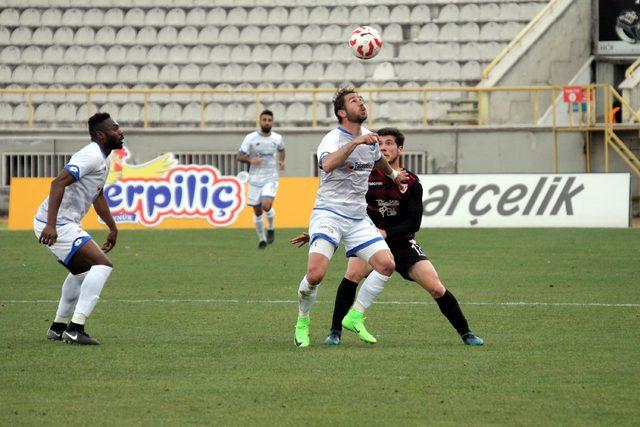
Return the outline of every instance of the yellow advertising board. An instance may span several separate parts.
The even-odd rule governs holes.
[[[127,153],[113,153],[111,169],[104,189],[104,193],[119,228],[128,229],[162,228],[166,229],[228,227],[233,228],[253,228],[253,209],[246,205],[247,176],[244,172],[237,176],[223,176],[215,167],[195,165],[177,165],[172,155],[168,153],[142,165],[130,165],[126,163]],[[274,205],[277,212],[276,228],[307,228],[319,182],[317,178],[280,178],[277,195]],[[49,193],[52,178],[13,178],[10,185],[9,230],[30,230],[33,226],[33,218],[39,206]],[[84,229],[97,229],[104,228],[92,208],[81,223]]]

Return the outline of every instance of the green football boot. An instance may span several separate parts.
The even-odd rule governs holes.
[[[308,347],[310,343],[309,332],[309,327],[310,319],[307,315],[307,317],[298,316],[295,328],[294,342],[297,347]]]
[[[364,314],[359,312],[352,308],[342,320],[342,325],[344,328],[356,333],[357,333],[360,339],[368,343],[373,344],[377,342],[376,338],[367,331],[364,324],[365,319]]]

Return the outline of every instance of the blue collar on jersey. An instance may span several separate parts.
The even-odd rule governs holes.
[[[102,146],[98,143],[97,142],[92,140],[91,143],[93,143],[97,144],[100,149],[101,152],[106,159],[108,157],[110,153],[105,153]]]

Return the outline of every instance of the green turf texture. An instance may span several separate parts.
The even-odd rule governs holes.
[[[307,249],[298,249],[285,242],[300,230],[277,230],[275,243],[263,251],[257,251],[255,233],[249,230],[120,231],[118,243],[110,255],[115,267],[86,329],[103,344],[97,347],[76,347],[43,338],[55,312],[60,287],[66,273],[30,233],[0,231],[0,425],[193,425],[419,425],[504,424],[633,425],[640,419],[640,274],[640,230],[572,230],[475,229],[421,231],[416,237],[439,271],[443,283],[457,296],[474,332],[486,340],[484,348],[465,347],[426,292],[394,275],[379,301],[424,302],[415,305],[377,304],[368,311],[367,328],[379,339],[377,345],[367,345],[346,331],[341,346],[328,348],[321,344],[330,325],[333,298],[346,265],[342,249],[335,255],[312,312],[310,348],[297,350],[292,341],[297,312],[296,291],[306,266]],[[506,302],[637,304],[633,306],[538,305],[497,305]],[[105,232],[92,233],[100,244]]]

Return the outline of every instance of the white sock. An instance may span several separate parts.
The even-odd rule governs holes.
[[[75,309],[81,290],[81,286],[84,279],[88,272],[86,272],[76,275],[69,273],[62,284],[61,294],[54,322],[59,323],[68,323]]]
[[[275,215],[275,209],[272,207],[270,210],[265,212],[265,215],[267,219],[267,227],[269,230],[273,230],[274,228],[274,224],[273,226]]]
[[[356,301],[353,307],[356,310],[362,313],[371,306],[383,290],[386,282],[389,280],[389,276],[385,276],[374,270],[369,275],[362,285],[357,295]]]
[[[317,297],[318,285],[312,287],[307,280],[306,275],[305,275],[300,283],[298,294],[299,304],[299,316],[309,316],[311,308]]]
[[[72,319],[72,323],[84,324],[87,318],[93,310],[99,299],[101,291],[109,276],[111,274],[112,268],[104,265],[93,265],[87,274],[82,284],[79,299],[74,313]]]
[[[262,216],[258,216],[254,215],[254,222],[256,230],[257,235],[259,239],[259,241],[266,241],[266,239],[263,220]]]

